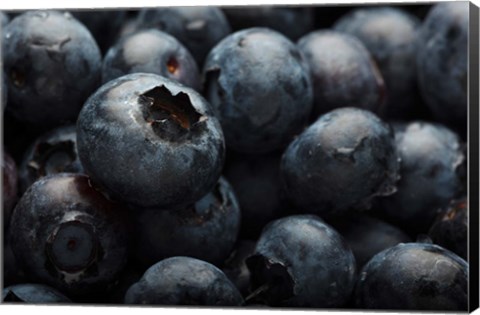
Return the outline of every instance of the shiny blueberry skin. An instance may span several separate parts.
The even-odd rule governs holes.
[[[248,258],[246,262],[251,274],[252,290],[259,292],[256,298],[271,306],[304,307],[316,307],[323,308],[343,306],[351,296],[355,281],[355,259],[350,249],[340,234],[315,215],[295,215],[272,221],[264,230],[256,245],[254,254]],[[265,289],[259,290],[264,285]]]
[[[447,206],[451,199],[455,197],[461,188],[462,182],[458,172],[465,160],[462,145],[457,135],[447,128],[441,125],[422,122],[413,122],[408,124],[399,125],[395,127],[395,141],[398,153],[401,159],[400,178],[397,184],[397,191],[390,196],[378,199],[381,211],[385,214],[388,220],[417,233],[427,233],[440,208]]]
[[[411,119],[418,110],[416,69],[415,65],[417,32],[420,26],[420,22],[418,18],[400,8],[386,7],[371,7],[353,10],[338,20],[332,27],[336,30],[357,37],[369,51],[377,64],[385,81],[386,89],[386,102],[380,114],[382,118],[390,120]]]
[[[93,10],[71,11],[71,14],[87,27],[95,39],[103,54],[106,52],[114,42],[118,34],[120,28],[125,21],[127,15],[125,10],[97,10]]]
[[[237,238],[240,227],[241,212],[236,197],[231,187],[225,179],[221,178],[213,190],[194,204],[181,209],[167,210],[156,209],[152,210],[145,210],[138,214],[136,225],[136,257],[143,265],[148,267],[163,259],[174,256],[186,256],[203,260],[219,266],[228,256],[232,250]]]
[[[468,265],[463,259],[451,252],[437,245],[417,243],[408,243],[389,248],[373,257],[363,269],[360,274],[355,293],[356,306],[360,308],[373,309],[434,310],[457,310],[466,311],[468,303]]]
[[[242,154],[231,151],[227,153],[227,160],[223,173],[233,187],[239,203],[242,214],[241,236],[248,239],[257,240],[260,235],[263,228],[267,223],[284,215],[287,211],[288,205],[280,178],[280,166],[281,154],[277,152],[267,154],[257,155]]]
[[[235,31],[253,27],[264,27],[276,30],[292,40],[296,40],[314,28],[314,15],[313,8],[300,8],[272,6],[257,6],[255,7],[241,7],[223,8],[228,20]]]
[[[417,52],[417,69],[420,90],[423,98],[437,119],[459,132],[464,137],[467,129],[467,98],[468,76],[468,40],[469,18],[469,4],[465,2],[450,2],[433,5],[420,29]]]
[[[376,218],[361,214],[348,214],[343,217],[335,219],[329,222],[344,238],[354,255],[359,269],[363,267],[373,256],[386,249],[394,246],[400,243],[407,243],[412,241],[407,234],[397,227]]]
[[[52,130],[36,139],[27,151],[21,164],[19,170],[19,190],[22,195],[30,185],[40,178],[45,176],[63,172],[74,173],[83,173],[83,168],[78,157],[76,145],[76,126],[74,125],[60,127]]]
[[[209,51],[222,39],[231,33],[231,28],[223,12],[219,8],[213,7],[198,7],[177,7],[150,9],[141,10],[138,15],[136,23],[138,29],[155,28],[161,31],[168,33],[179,40],[191,53],[195,59],[199,67],[201,68]]]
[[[69,14],[55,11],[29,11],[14,18],[3,30],[3,46],[4,70],[6,74],[9,100],[7,109],[20,120],[33,124],[52,127],[67,121],[74,122],[87,97],[96,89],[100,81],[101,56],[98,46],[87,28]]]
[[[200,89],[200,74],[196,63],[189,51],[176,39],[166,33],[153,29],[140,31],[120,39],[114,46],[109,49],[103,61],[102,70],[102,81],[106,82],[127,74],[136,72],[153,73],[166,77],[198,90]]]
[[[137,73],[124,76],[107,83],[89,98],[79,116],[77,123],[77,144],[79,156],[85,171],[91,176],[93,183],[112,198],[144,208],[180,208],[196,201],[212,190],[219,179],[224,159],[224,140],[222,130],[208,103],[195,91],[176,82],[154,74]]]
[[[44,304],[71,303],[73,302],[61,293],[55,289],[42,284],[19,284],[10,286],[3,289],[2,296],[2,303],[21,303]]]
[[[439,214],[429,231],[429,235],[434,243],[439,245],[455,253],[467,261],[468,249],[468,207],[467,198],[465,197],[451,202],[450,205]]]
[[[139,281],[130,287],[125,296],[125,304],[147,304],[170,305],[193,305],[216,306],[239,306],[244,303],[241,295],[235,287],[220,269],[209,263],[193,258],[180,256],[166,259],[150,267]]]
[[[313,95],[308,66],[300,52],[292,42],[279,33],[265,28],[253,28],[234,33],[223,40],[216,46],[212,50],[207,57],[203,73],[205,96],[216,110],[225,133],[227,146],[236,151],[248,153],[264,153],[282,148],[290,141],[291,137],[300,131],[306,123],[312,109]]]
[[[32,280],[50,285],[69,295],[83,295],[104,290],[108,284],[115,280],[118,274],[126,264],[129,233],[125,212],[120,205],[113,203],[91,187],[89,179],[86,175],[62,173],[45,177],[34,183],[25,193],[19,201],[12,216],[10,231],[11,246],[17,262]]]
[[[18,190],[18,173],[16,164],[12,157],[4,149],[3,151],[2,172],[3,176],[2,189],[3,211],[3,226],[7,227],[9,224],[12,211],[18,198],[17,192]]]
[[[369,208],[373,197],[393,194],[395,187],[395,183],[398,179],[399,161],[395,147],[393,131],[390,126],[368,111],[350,107],[334,110],[322,116],[291,143],[283,155],[281,167],[281,173],[287,194],[300,211],[324,215],[337,214],[352,208],[357,209]]]
[[[299,40],[297,45],[304,55],[310,67],[314,94],[314,120],[320,115],[337,108],[353,106],[369,110],[377,113],[384,101],[385,88],[383,78],[376,64],[373,60],[369,52],[359,40],[350,35],[328,30],[319,30],[306,35]]]

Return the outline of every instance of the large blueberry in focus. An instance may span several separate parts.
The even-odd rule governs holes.
[[[272,222],[265,228],[256,245],[255,252],[246,262],[251,274],[251,279],[254,298],[273,306],[302,307],[319,307],[323,308],[344,306],[350,298],[355,282],[355,259],[350,249],[340,234],[316,216],[310,215],[298,215],[283,218]]]
[[[320,115],[337,108],[353,106],[369,110],[377,113],[384,101],[385,90],[383,78],[369,52],[359,40],[352,36],[338,32],[326,30],[319,30],[306,35],[299,40],[297,45],[304,55],[310,67],[314,94],[314,120]]]
[[[422,122],[413,122],[406,125],[396,125],[395,130],[395,144],[401,160],[400,179],[397,184],[398,190],[390,196],[378,199],[380,209],[386,216],[388,220],[411,231],[423,233],[427,233],[440,208],[447,206],[451,199],[455,197],[462,187],[462,182],[459,171],[465,161],[462,145],[457,135],[447,128],[441,125]]]
[[[398,179],[399,161],[395,147],[393,131],[390,126],[368,111],[356,108],[340,108],[322,116],[291,143],[283,155],[281,167],[281,172],[287,193],[291,200],[301,211],[325,215],[339,213],[352,208],[359,209],[368,208],[373,197],[378,196],[391,195],[395,190],[395,183]]]
[[[240,221],[241,215],[239,206],[233,190],[226,180],[221,177],[214,189],[194,204],[181,209],[159,210],[161,209],[145,210],[138,214],[136,225],[137,229],[135,235],[136,239],[136,259],[148,267],[163,259],[174,256],[186,256],[195,258],[219,265],[228,257],[236,241],[240,227]]]
[[[386,249],[394,246],[400,243],[412,242],[410,238],[407,234],[397,227],[389,224],[381,220],[361,214],[357,215],[348,213],[343,217],[336,218],[329,222],[345,239],[350,248],[351,248],[357,263],[357,267],[361,268],[366,263],[376,254]]]
[[[461,258],[455,254],[437,245],[417,243],[399,244],[400,245],[385,250],[373,257],[365,266],[360,274],[355,293],[356,307],[371,309],[418,310],[466,311],[468,304],[468,264]]]
[[[281,34],[265,28],[254,28],[237,32],[227,37],[214,47],[207,57],[203,73],[205,95],[215,109],[221,122],[225,135],[227,146],[236,151],[248,153],[263,153],[282,148],[291,140],[292,136],[301,131],[306,123],[312,109],[313,95],[309,71],[308,67],[301,53],[293,43]]]
[[[58,125],[66,121],[74,122],[85,101],[88,97],[100,83],[101,53],[89,30],[69,14],[52,11],[30,11],[16,17],[3,29],[3,47],[4,69],[7,80],[8,94],[9,100],[7,109],[20,120],[37,125],[48,126]]]
[[[241,295],[235,287],[220,269],[206,262],[193,258],[180,256],[166,259],[150,267],[139,281],[130,287],[125,296],[125,304],[146,304],[169,305],[192,305],[215,306],[239,306],[243,304],[243,299]]]
[[[198,6],[194,7],[167,7],[152,9],[144,9],[139,12],[136,22],[136,29],[140,29],[155,28],[161,31],[168,33],[177,39],[191,52],[199,67],[203,65],[205,58],[210,50],[222,39],[231,33],[231,28],[223,12],[219,8],[211,6],[203,7]]]
[[[467,129],[467,102],[468,80],[468,51],[469,17],[469,2],[447,2],[434,5],[428,14],[419,32],[417,55],[417,66],[419,85],[423,98],[437,119],[446,124],[464,136]]]
[[[197,90],[200,89],[200,75],[195,61],[189,51],[176,39],[166,33],[153,29],[140,31],[122,38],[112,47],[108,51],[104,59],[102,67],[102,78],[103,82],[107,82],[111,80],[130,73],[140,72],[147,73],[155,73],[181,83]]]
[[[429,231],[429,235],[434,243],[439,245],[455,253],[467,261],[468,251],[468,231],[469,227],[468,220],[468,205],[466,197],[457,200],[452,201],[448,207],[439,214]]]
[[[3,289],[2,294],[2,303],[19,303],[42,304],[72,303],[72,301],[61,293],[55,289],[42,284],[19,284],[10,286]]]
[[[386,89],[386,102],[380,113],[380,117],[391,120],[408,119],[415,117],[419,109],[418,100],[416,69],[415,65],[417,32],[420,25],[418,18],[399,8],[387,7],[358,8],[350,12],[337,21],[333,27],[336,30],[357,37],[369,51],[376,62],[385,81]]]
[[[253,6],[247,7],[243,6],[230,8],[226,7],[222,9],[225,13],[234,31],[254,27],[263,27],[270,28],[279,32],[292,40],[296,40],[314,28],[314,8],[304,7],[285,7],[261,5],[263,6]]]
[[[127,262],[129,230],[125,212],[120,205],[110,201],[92,187],[89,179],[86,175],[61,173],[44,177],[36,182],[27,190],[19,201],[13,213],[10,228],[11,247],[17,262],[32,280],[50,285],[69,295],[83,295],[102,291],[114,281]]]
[[[48,175],[65,172],[72,173],[83,173],[83,168],[79,160],[76,145],[76,129],[75,125],[69,125],[60,127],[40,136],[35,141],[26,152],[19,170],[19,190],[22,195],[30,185],[40,178]]]
[[[224,159],[224,140],[221,126],[205,99],[195,91],[176,82],[154,74],[137,73],[124,76],[107,83],[89,98],[79,116],[77,123],[77,144],[79,156],[85,171],[90,175],[94,185],[113,198],[144,208],[161,208],[181,207],[193,203],[212,190],[219,179]]]

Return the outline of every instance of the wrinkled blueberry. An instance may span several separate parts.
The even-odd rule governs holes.
[[[439,245],[455,253],[466,260],[468,252],[468,206],[466,197],[465,197],[458,200],[452,201],[448,207],[439,214],[429,231],[429,235],[434,243]]]
[[[18,174],[16,164],[12,157],[4,149],[3,152],[2,170],[3,176],[2,188],[3,210],[3,226],[7,227],[9,224],[12,211],[18,198],[17,194],[18,180]]]
[[[281,34],[265,28],[254,28],[237,32],[227,37],[214,47],[207,57],[203,73],[205,96],[216,110],[224,130],[227,146],[236,151],[248,153],[263,153],[279,149],[288,143],[293,135],[297,133],[304,127],[312,109],[313,96],[308,66],[301,54],[294,44]]]
[[[373,197],[389,195],[395,191],[395,183],[398,179],[399,161],[395,147],[394,136],[391,127],[369,111],[356,108],[342,108],[330,112],[322,116],[291,143],[283,155],[281,167],[281,173],[287,194],[300,211],[327,215],[340,213],[351,208],[359,209],[368,208]]]
[[[220,269],[208,263],[197,259],[186,257],[172,257],[159,262],[148,269],[140,280],[129,288],[125,296],[125,304],[149,304],[172,305],[194,305],[217,306],[239,306],[244,303],[241,295],[235,287]]]
[[[314,28],[314,15],[313,8],[303,7],[296,8],[290,7],[268,6],[252,6],[250,7],[241,7],[223,8],[228,20],[235,31],[253,27],[264,27],[276,30],[292,40],[296,40]]]
[[[336,30],[357,37],[371,53],[378,66],[385,81],[386,89],[386,104],[382,107],[380,116],[390,120],[409,119],[414,118],[418,111],[416,67],[415,66],[417,31],[421,22],[414,16],[399,8],[387,7],[370,7],[357,9],[350,12],[337,21],[333,27]]]
[[[410,237],[400,229],[381,220],[365,215],[360,215],[348,214],[343,217],[337,218],[329,222],[344,238],[354,254],[358,268],[362,267],[376,254],[386,249],[394,246],[400,243],[406,243],[411,242]]]
[[[417,54],[417,69],[420,90],[423,98],[437,119],[459,132],[466,139],[467,120],[468,59],[469,2],[447,2],[434,5],[429,12],[419,31]]]
[[[398,189],[393,195],[378,199],[380,209],[387,219],[393,223],[415,232],[427,233],[440,208],[446,206],[450,200],[456,196],[461,187],[461,180],[458,172],[465,160],[461,143],[457,135],[445,127],[440,125],[423,122],[413,122],[409,124],[396,125],[395,130],[395,141],[398,153],[401,159],[400,178],[397,184]]]
[[[30,185],[40,178],[45,176],[63,172],[74,173],[83,173],[83,168],[79,160],[76,145],[76,129],[75,125],[70,125],[57,128],[37,138],[27,151],[19,169],[20,193],[23,194]]]
[[[21,303],[44,304],[71,303],[71,300],[55,289],[42,284],[18,284],[16,285],[10,286],[3,289],[2,296],[2,303]]]
[[[104,290],[107,285],[115,279],[126,263],[129,232],[125,213],[120,205],[113,203],[91,187],[88,177],[84,175],[63,173],[45,177],[34,183],[25,193],[19,201],[12,215],[10,231],[11,244],[16,260],[32,280],[50,285],[70,295],[82,295]]]
[[[163,208],[180,207],[193,203],[212,190],[219,179],[224,159],[224,140],[222,130],[208,103],[197,92],[174,81],[152,74],[138,73],[124,76],[107,83],[89,98],[79,116],[77,123],[77,144],[79,156],[85,171],[90,175],[94,184],[111,197],[144,208]]]
[[[119,32],[120,27],[124,22],[126,18],[126,10],[97,10],[71,11],[71,14],[87,27],[95,39],[102,52],[105,53],[114,41]]]
[[[298,215],[283,218],[272,222],[264,230],[256,245],[255,252],[246,262],[251,274],[252,287],[254,291],[247,300],[250,299],[263,301],[272,306],[303,307],[342,307],[350,297],[355,283],[355,259],[350,249],[340,234],[317,217],[312,215]]]
[[[240,234],[244,238],[257,240],[264,226],[269,222],[282,216],[287,213],[288,203],[286,200],[280,178],[280,165],[281,155],[277,152],[264,155],[252,155],[228,152],[227,156],[231,156],[227,160],[224,170],[224,174],[233,187],[239,203],[242,214],[242,221]]]
[[[54,126],[66,121],[75,121],[82,106],[87,98],[99,84],[100,79],[101,57],[99,49],[89,30],[69,14],[52,11],[29,11],[14,18],[5,28],[3,32],[3,47],[4,69],[7,80],[9,102],[7,109],[20,120],[41,126]]]
[[[200,89],[200,75],[195,61],[188,50],[176,39],[168,34],[154,29],[137,32],[121,39],[112,47],[108,51],[103,62],[102,71],[102,76],[103,82],[107,82],[111,80],[127,74],[136,72],[153,73],[166,77],[198,90]]]
[[[137,251],[136,257],[143,265],[150,266],[163,259],[174,256],[186,256],[203,260],[214,264],[219,265],[228,257],[237,239],[240,226],[241,215],[237,200],[231,186],[221,177],[214,189],[197,202],[182,209],[166,210],[145,210],[138,214],[136,225],[137,229],[135,234],[137,239],[135,247]]]
[[[210,50],[222,39],[231,33],[231,28],[223,12],[219,8],[213,7],[177,7],[150,9],[145,9],[139,12],[136,23],[138,29],[155,28],[159,30],[170,34],[179,40],[191,53],[195,59],[199,67],[203,65],[205,58]]]
[[[415,243],[401,244],[383,251],[372,258],[363,269],[359,277],[355,294],[356,303],[357,307],[372,309],[437,310],[459,310],[466,311],[468,303],[468,264],[457,255],[436,245]]]
[[[353,106],[369,110],[377,113],[384,101],[385,88],[383,78],[369,52],[359,40],[349,35],[328,30],[319,30],[306,35],[299,40],[297,45],[304,55],[310,67],[314,94],[314,118],[336,108]]]

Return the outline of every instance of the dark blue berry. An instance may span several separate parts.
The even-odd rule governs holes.
[[[10,286],[3,289],[2,296],[2,303],[18,303],[41,304],[73,303],[72,301],[61,293],[53,288],[40,284],[19,284]]]

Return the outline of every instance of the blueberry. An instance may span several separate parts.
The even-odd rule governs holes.
[[[9,224],[12,211],[18,198],[17,194],[18,180],[18,174],[16,164],[12,157],[3,148],[2,171],[3,177],[2,188],[3,210],[3,226],[7,227]]]
[[[264,153],[282,148],[289,142],[291,137],[303,128],[311,112],[313,97],[308,67],[302,55],[292,42],[279,33],[265,28],[254,28],[237,32],[227,37],[211,50],[207,58],[203,72],[206,97],[215,108],[224,129],[227,146],[233,150],[248,153]]]
[[[118,33],[121,26],[124,22],[127,14],[125,10],[100,10],[71,11],[71,14],[87,27],[95,39],[102,52],[105,53],[112,44]]]
[[[381,220],[362,214],[356,215],[352,214],[348,214],[341,218],[336,218],[329,222],[345,239],[352,251],[355,257],[357,263],[357,267],[361,268],[376,254],[386,249],[394,246],[400,243],[406,243],[411,242],[410,237],[399,228]]]
[[[0,11],[0,29],[3,29],[10,21],[10,19],[6,12]]]
[[[300,39],[297,45],[306,58],[311,70],[314,98],[314,118],[331,110],[341,107],[353,106],[367,109],[373,112],[378,112],[384,101],[385,88],[383,78],[369,52],[360,41],[352,36],[338,32],[327,30],[320,30],[309,33]]]
[[[48,175],[65,172],[74,173],[83,173],[83,168],[79,160],[76,145],[76,129],[75,125],[69,125],[60,127],[40,136],[30,147],[26,153],[19,169],[20,193],[23,194],[30,185],[40,178]]]
[[[355,259],[350,249],[340,234],[316,216],[310,215],[295,215],[273,221],[266,227],[256,245],[254,254],[248,258],[246,262],[251,274],[252,287],[254,291],[249,298],[258,299],[272,306],[303,307],[342,307],[350,297],[353,289],[355,277]]]
[[[400,179],[397,185],[398,189],[393,195],[379,199],[379,207],[389,220],[415,233],[427,233],[439,209],[447,205],[450,200],[456,196],[461,187],[462,182],[458,172],[465,160],[461,143],[457,135],[445,127],[440,125],[423,122],[411,122],[411,123],[396,126],[395,139],[397,150],[401,159]]]
[[[249,240],[240,240],[235,247],[231,254],[225,262],[222,270],[226,275],[245,297],[248,293],[251,285],[251,281],[250,279],[251,275],[249,270],[246,264],[246,259],[254,254],[256,242]]]
[[[286,200],[280,178],[280,165],[281,155],[277,152],[261,155],[252,155],[229,152],[227,154],[227,161],[224,170],[224,174],[233,187],[239,203],[242,214],[242,221],[240,234],[244,238],[257,240],[264,226],[269,222],[282,216],[287,213],[288,207],[288,203]]]
[[[468,264],[455,254],[436,245],[415,243],[401,244],[385,250],[373,257],[363,269],[359,277],[355,294],[357,307],[371,309],[434,310],[447,310],[466,311],[468,300]]]
[[[220,176],[224,158],[224,140],[222,130],[208,103],[197,92],[174,81],[153,74],[137,73],[118,78],[102,86],[86,103],[77,122],[77,143],[79,156],[85,170],[91,177],[94,184],[113,198],[144,208],[179,208],[195,202],[213,189]]]
[[[34,183],[25,193],[19,201],[12,215],[10,230],[11,246],[17,262],[32,280],[50,285],[70,295],[83,295],[104,290],[109,283],[115,280],[117,275],[125,265],[127,257],[129,232],[125,212],[121,206],[108,200],[101,194],[91,187],[89,179],[86,175],[62,173],[45,177]]]
[[[429,235],[434,243],[439,245],[455,253],[466,260],[468,252],[468,206],[466,197],[452,201],[449,206],[440,213],[429,230]]]
[[[381,111],[381,117],[391,120],[412,119],[418,112],[417,84],[415,63],[417,32],[420,25],[419,19],[400,8],[388,7],[368,7],[353,10],[338,20],[333,27],[336,30],[357,37],[371,53],[379,68],[385,81],[386,89],[386,102]]]
[[[2,294],[2,303],[19,303],[40,304],[44,304],[71,303],[71,300],[55,289],[42,284],[19,284],[4,288]]]
[[[172,257],[159,262],[148,269],[140,280],[129,288],[125,296],[125,304],[149,304],[172,305],[194,305],[217,306],[240,306],[243,302],[243,298],[235,287],[228,279],[223,272],[214,266],[206,262],[196,259],[188,257]]]
[[[3,34],[3,45],[4,69],[7,80],[9,102],[7,108],[20,120],[33,124],[45,126],[54,126],[66,121],[74,121],[84,102],[97,86],[100,79],[101,56],[97,44],[88,30],[68,13],[62,13],[54,11],[29,11],[14,18],[5,28]]]
[[[247,28],[256,27],[264,27],[273,29],[281,33],[292,40],[296,40],[314,28],[314,15],[313,8],[303,7],[296,8],[292,7],[266,6],[252,6],[250,7],[240,7],[224,8],[223,10],[226,15],[228,20],[235,31]]]
[[[359,209],[368,208],[373,197],[392,194],[395,189],[395,183],[398,178],[399,161],[395,147],[393,131],[390,126],[382,121],[371,112],[356,108],[342,108],[330,112],[322,116],[291,143],[283,155],[281,167],[282,178],[288,195],[300,211],[325,215],[338,214],[351,208]]]
[[[140,31],[120,39],[114,46],[109,49],[103,62],[102,71],[102,76],[103,82],[107,82],[111,80],[127,74],[136,72],[153,73],[178,81],[183,84],[198,90],[200,89],[200,75],[195,61],[188,50],[176,39],[168,34],[154,29]]]
[[[232,250],[237,238],[240,226],[240,219],[241,215],[237,200],[231,186],[221,177],[214,189],[197,202],[182,209],[164,210],[155,209],[142,211],[138,215],[136,224],[137,228],[136,235],[137,239],[136,244],[137,253],[136,258],[144,265],[149,266],[163,259],[174,256],[186,256],[203,260],[218,265],[224,261]]]
[[[469,8],[468,2],[450,2],[433,5],[421,27],[418,40],[417,57],[417,66],[419,85],[422,97],[438,120],[457,131],[465,138],[467,127],[468,52]]]
[[[155,28],[161,31],[168,33],[178,39],[191,53],[195,59],[199,67],[203,65],[205,58],[210,50],[222,39],[231,33],[231,28],[223,12],[218,7],[200,7],[177,7],[150,9],[144,9],[139,12],[136,24],[138,29]]]

